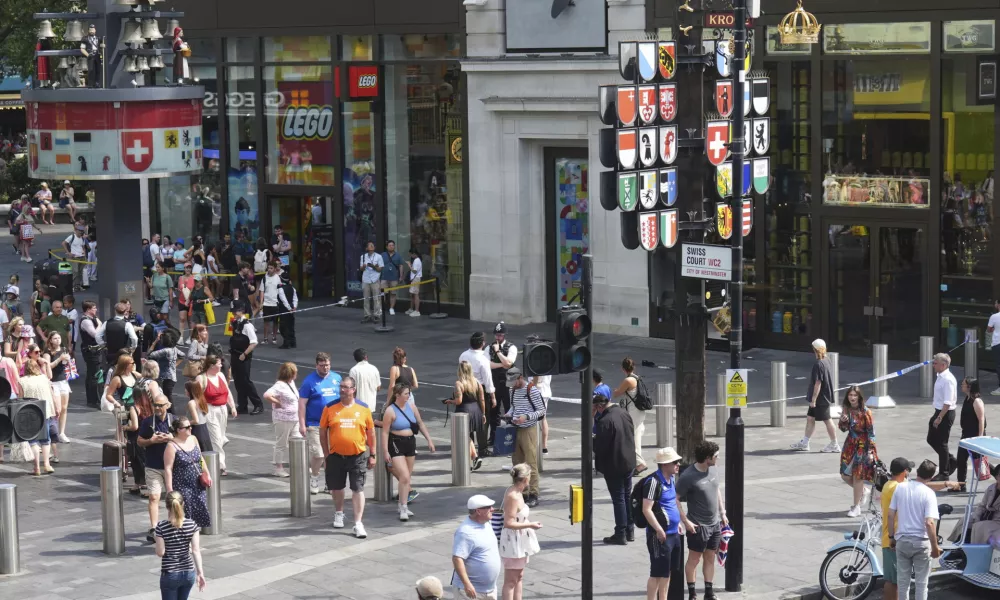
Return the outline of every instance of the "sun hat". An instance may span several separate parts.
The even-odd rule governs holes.
[[[657,450],[655,457],[656,464],[664,464],[676,462],[681,460],[681,456],[671,447],[665,447]]]
[[[467,508],[470,510],[494,506],[495,502],[487,496],[480,494],[471,496],[467,503]]]

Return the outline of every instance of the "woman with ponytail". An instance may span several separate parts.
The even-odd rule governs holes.
[[[160,592],[162,600],[187,600],[194,585],[197,581],[199,591],[203,591],[207,585],[203,574],[202,559],[200,549],[200,527],[192,520],[186,517],[183,497],[178,491],[172,491],[166,494],[166,503],[169,519],[160,521],[155,528],[155,549],[157,556],[161,558]]]

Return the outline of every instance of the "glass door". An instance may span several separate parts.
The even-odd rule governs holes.
[[[334,294],[335,252],[335,231],[332,222],[332,198],[323,196],[270,197],[271,222],[274,227],[281,226],[283,234],[291,241],[292,246],[288,262],[288,270],[292,282],[296,287],[301,298],[330,298]],[[272,234],[271,245],[276,242]]]

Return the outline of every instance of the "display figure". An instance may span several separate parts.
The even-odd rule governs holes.
[[[103,63],[103,59],[101,51],[101,42],[94,24],[90,24],[87,37],[81,42],[81,50],[83,55],[87,60],[87,87],[98,88],[102,87]]]
[[[49,57],[43,56],[36,56],[36,77],[39,83],[40,87],[51,87],[52,83],[50,68],[50,61]],[[51,26],[46,28],[43,24],[40,30],[38,39],[36,45],[36,51],[44,51],[52,49],[51,32]]]
[[[172,49],[174,54],[173,73],[175,84],[181,84],[186,83],[191,77],[188,58],[192,55],[189,45],[183,39],[183,30],[179,27],[175,27],[173,33],[173,40]]]

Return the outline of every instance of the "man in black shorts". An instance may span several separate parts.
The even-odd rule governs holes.
[[[355,538],[364,539],[367,535],[362,520],[365,503],[364,488],[367,471],[375,466],[374,446],[375,442],[373,417],[369,409],[355,401],[356,384],[353,378],[348,376],[340,382],[340,401],[325,407],[320,424],[320,440],[326,460],[326,483],[335,504],[334,528],[344,528],[344,517],[345,489],[349,480],[352,496],[352,504],[355,521],[353,531]]]
[[[841,449],[837,441],[836,432],[831,416],[831,406],[834,400],[833,378],[831,361],[827,357],[827,349],[825,341],[821,339],[817,339],[811,342],[816,358],[811,374],[806,396],[810,404],[807,416],[804,438],[790,446],[792,450],[810,451],[810,439],[815,430],[817,420],[824,423],[830,440],[829,444],[823,448],[820,452],[831,453],[840,453]]]
[[[676,490],[679,499],[687,502],[686,514],[694,529],[687,534],[687,545],[689,553],[685,569],[689,600],[697,600],[695,588],[697,565],[704,556],[703,571],[705,583],[704,600],[716,600],[713,585],[715,566],[715,558],[720,544],[722,526],[728,524],[723,497],[721,493],[717,471],[715,467],[719,451],[718,443],[703,441],[695,446],[695,463],[686,469],[677,480]]]
[[[650,574],[647,582],[646,595],[647,600],[666,600],[671,573],[681,571],[682,551],[679,529],[679,525],[691,526],[677,499],[675,480],[681,458],[673,448],[667,447],[658,450],[656,454],[657,470],[643,480],[643,495],[642,512],[646,522],[646,540],[650,561]]]

